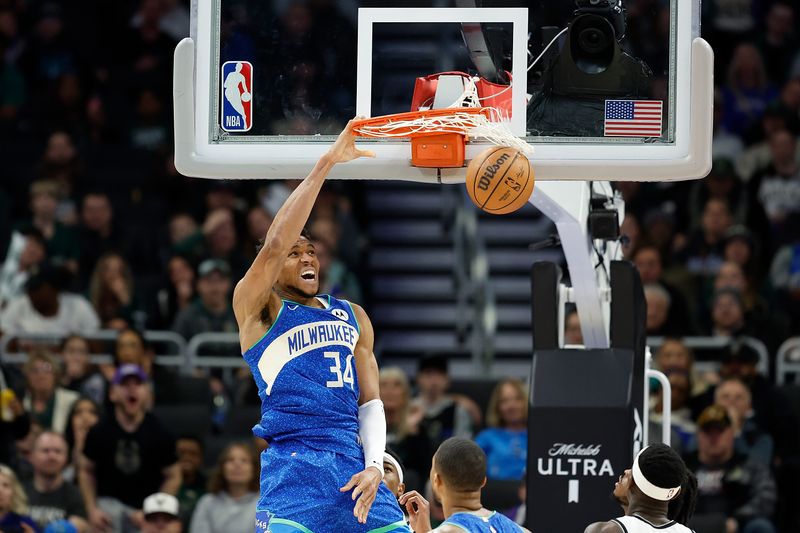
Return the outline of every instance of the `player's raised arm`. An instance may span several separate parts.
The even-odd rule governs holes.
[[[298,237],[310,214],[325,178],[335,164],[349,161],[361,157],[374,157],[373,152],[360,150],[355,147],[351,121],[339,136],[328,152],[321,157],[310,173],[292,193],[278,212],[265,237],[264,245],[243,278],[238,283],[233,294],[233,307],[240,330],[244,330],[248,320],[257,319],[265,305],[270,302],[273,287],[286,257]],[[274,316],[272,308],[269,315]]]

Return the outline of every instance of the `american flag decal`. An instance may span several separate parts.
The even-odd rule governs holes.
[[[636,137],[660,137],[662,133],[662,112],[663,102],[659,100],[605,100],[604,135],[609,136]]]

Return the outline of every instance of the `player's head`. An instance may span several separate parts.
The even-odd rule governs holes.
[[[442,443],[434,455],[431,468],[430,479],[434,494],[440,500],[445,493],[455,495],[459,494],[466,495],[480,491],[486,482],[487,462],[486,456],[482,449],[475,443],[468,439],[460,437],[451,437]]]
[[[306,299],[313,298],[318,292],[320,283],[319,278],[319,261],[316,255],[315,245],[308,232],[304,230],[295,242],[288,253],[281,271],[276,282],[276,287],[286,294],[291,298],[293,296],[299,299]]]
[[[398,499],[405,491],[404,474],[404,468],[400,458],[393,450],[385,449],[383,460],[384,476],[383,482]]]
[[[631,468],[626,470],[615,485],[613,496],[623,505],[629,506],[639,502],[646,502],[651,505],[663,503],[667,510],[668,517],[685,524],[693,513],[696,501],[696,480],[677,453],[665,444],[654,444],[644,449],[637,455]]]

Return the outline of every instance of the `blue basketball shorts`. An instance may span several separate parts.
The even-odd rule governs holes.
[[[382,482],[369,512],[366,524],[360,524],[352,513],[356,502],[352,500],[352,491],[340,492],[340,488],[346,484],[354,474],[364,469],[363,460],[332,452],[325,452],[305,447],[295,447],[288,449],[275,446],[263,451],[261,458],[261,495],[257,509],[255,533],[412,533],[395,497]]]

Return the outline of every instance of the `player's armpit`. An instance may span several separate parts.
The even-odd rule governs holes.
[[[248,285],[244,283],[244,278],[238,283],[234,293],[233,307],[239,331],[242,354],[262,337],[267,328],[271,325],[279,313],[282,303],[280,297],[273,291],[271,286],[267,288],[267,292],[260,299],[247,302],[242,301],[248,292]],[[262,322],[262,310],[268,305],[269,322]],[[254,293],[259,289],[253,289]]]
[[[233,309],[240,331],[246,324],[247,320],[260,316],[261,311],[268,303],[272,303],[270,299],[280,300],[272,291],[278,270],[274,279],[259,270],[266,269],[268,264],[278,260],[270,257],[265,259],[261,265],[253,264],[248,270],[242,279],[236,284],[233,294]],[[277,264],[279,268],[285,260],[285,254]]]

